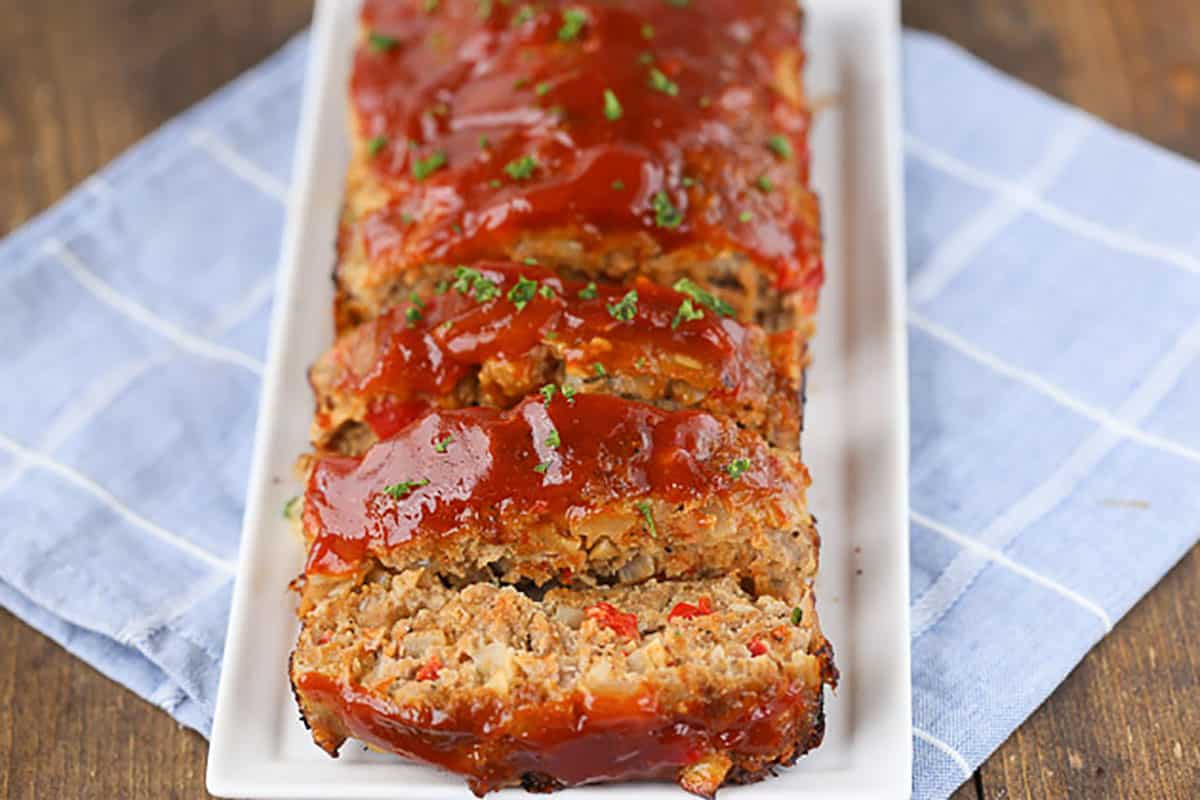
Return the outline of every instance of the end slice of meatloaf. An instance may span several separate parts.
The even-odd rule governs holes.
[[[667,286],[684,276],[725,296],[743,320],[777,319],[788,328],[811,316],[822,277],[819,207],[809,187],[809,111],[802,84],[801,16],[793,0],[709,0],[684,4],[653,0],[581,5],[565,0],[528,4],[490,3],[484,16],[476,0],[443,0],[428,12],[418,0],[367,0],[350,86],[353,151],[339,240],[337,317],[342,328],[372,317],[406,296],[413,274],[427,264],[456,264],[484,258],[536,258],[553,267],[620,282],[638,273]]]
[[[453,408],[478,405],[508,408],[550,382],[583,393],[602,393],[645,401],[667,409],[696,408],[728,416],[787,450],[799,447],[801,374],[804,364],[804,344],[793,330],[768,335],[759,327],[734,321],[732,308],[684,278],[670,289],[641,278],[627,286],[568,280],[541,266],[506,263],[484,263],[458,268],[410,293],[408,301],[349,331],[309,371],[316,402],[313,436],[316,449],[358,456],[377,439],[389,437],[430,407]]]
[[[804,501],[809,475],[794,454],[769,447],[760,437],[728,420],[697,411],[669,411],[612,396],[578,394],[549,385],[543,397],[530,398],[507,412],[481,408],[430,412],[391,438],[375,445],[361,458],[325,456],[311,462],[303,518],[310,544],[307,572],[340,575],[369,567],[372,558],[397,571],[425,564],[455,584],[487,579],[511,583],[630,583],[654,577],[681,578],[734,574],[756,593],[794,600],[817,571],[818,537]]]
[[[291,681],[304,718],[318,744],[333,755],[350,736],[393,753],[435,764],[464,775],[477,795],[509,785],[544,791],[582,783],[640,778],[668,779],[707,797],[726,781],[752,781],[820,744],[823,733],[823,688],[836,682],[831,649],[821,633],[810,593],[793,605],[768,597],[750,597],[731,579],[646,584],[590,590],[553,590],[538,599],[511,588],[482,583],[450,590],[427,569],[395,573],[381,570],[327,584],[317,593],[306,586],[302,630],[290,664]]]

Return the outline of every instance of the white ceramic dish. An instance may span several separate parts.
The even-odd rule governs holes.
[[[815,180],[824,207],[827,273],[809,389],[804,451],[815,480],[809,500],[820,522],[824,542],[818,598],[825,629],[835,646],[843,683],[829,704],[824,746],[779,776],[755,785],[722,790],[721,797],[900,798],[911,793],[911,724],[908,613],[907,427],[898,56],[897,0],[807,0],[808,87],[822,104],[813,139]],[[207,769],[208,790],[219,796],[290,798],[470,798],[461,778],[348,745],[336,761],[315,748],[299,720],[284,671],[296,628],[288,581],[302,569],[302,552],[278,511],[296,490],[290,465],[306,445],[312,404],[304,370],[331,341],[329,266],[346,162],[345,98],[357,3],[353,0],[318,0],[292,198],[273,323],[270,362],[262,397],[239,569]],[[644,783],[570,790],[563,797],[607,794],[636,800],[685,797],[674,785]]]

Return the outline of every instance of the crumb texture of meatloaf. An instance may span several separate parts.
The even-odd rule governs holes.
[[[406,299],[424,264],[459,264],[486,258],[534,259],[579,276],[622,282],[638,274],[668,286],[684,276],[722,295],[744,320],[757,320],[773,329],[803,327],[815,304],[822,273],[818,204],[809,187],[809,112],[801,81],[800,14],[793,0],[709,0],[687,3],[645,0],[616,3],[584,3],[556,0],[533,4],[444,0],[366,0],[350,84],[352,156],[339,238],[337,319],[343,329]]]
[[[447,588],[430,570],[384,571],[304,586],[307,614],[289,670],[306,719],[318,743],[333,754],[349,736],[466,774],[476,793],[514,785],[550,789],[606,778],[668,778],[701,795],[711,795],[727,776],[751,777],[791,761],[818,742],[823,718],[823,687],[836,679],[830,648],[820,632],[810,594],[792,606],[772,597],[748,595],[730,578],[579,590],[554,589],[536,599],[511,588],[478,583],[461,590]]]
[[[684,277],[671,289],[639,277],[628,287],[565,279],[542,266],[506,263],[488,263],[456,268],[412,291],[408,301],[343,334],[309,372],[316,401],[312,438],[316,449],[360,456],[373,441],[389,437],[429,409],[483,405],[506,409],[550,383],[582,393],[602,393],[646,401],[667,409],[696,408],[728,416],[783,449],[799,449],[801,375],[804,364],[804,345],[794,330],[768,334],[761,327],[732,319],[732,308]]]
[[[295,582],[300,630],[288,670],[296,702],[316,744],[334,757],[348,738],[462,774],[477,794],[517,785],[533,792],[631,779],[670,780],[705,798],[722,786],[761,780],[822,743],[825,690],[839,679],[814,603],[821,540],[806,501],[810,475],[801,460],[804,379],[822,275],[819,208],[809,185],[809,111],[802,87],[801,16],[793,0],[547,0],[537,3],[466,0],[364,0],[349,88],[351,155],[334,265],[336,340],[308,371],[315,401],[311,449],[297,464],[305,493],[284,512],[302,534],[307,559]]]

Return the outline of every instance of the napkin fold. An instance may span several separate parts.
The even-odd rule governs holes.
[[[1193,208],[1200,195],[1200,169],[1013,81],[938,38],[907,31],[903,45],[911,402],[912,606],[915,798],[944,798],[962,783],[1200,536],[1200,241]],[[224,638],[308,40],[302,34],[272,58],[140,143],[0,244],[0,448],[0,604],[103,672],[205,735],[210,729]]]

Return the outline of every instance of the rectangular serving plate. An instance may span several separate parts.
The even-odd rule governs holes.
[[[843,679],[835,697],[829,698],[826,740],[820,749],[760,784],[722,789],[722,798],[899,798],[911,795],[911,730],[907,506],[908,424],[900,156],[898,3],[894,0],[806,0],[807,86],[819,110],[813,137],[814,180],[823,205],[827,274],[808,389],[804,454],[815,480],[809,498],[824,538],[817,598],[825,630],[834,644]],[[292,476],[294,458],[306,449],[312,402],[305,370],[332,341],[330,265],[347,161],[346,90],[357,15],[356,0],[317,0],[296,166],[272,328],[270,358],[262,395],[238,570],[207,768],[207,789],[221,797],[302,798],[471,798],[462,778],[348,744],[337,761],[315,748],[301,722],[286,678],[287,659],[298,628],[287,583],[302,570],[303,553],[278,510],[298,489]],[[685,796],[670,784],[637,783],[571,789],[562,797],[615,796],[637,800]]]

